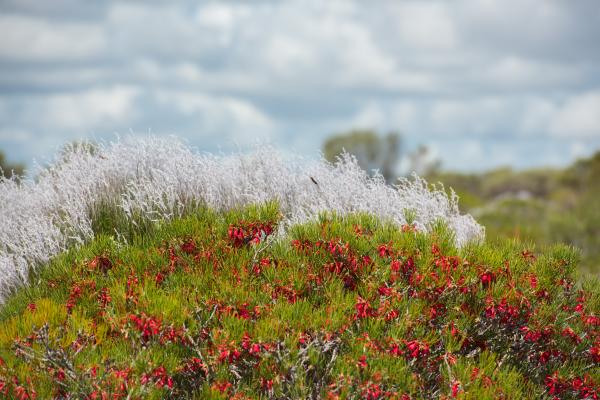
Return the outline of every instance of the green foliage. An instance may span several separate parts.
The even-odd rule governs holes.
[[[568,244],[582,249],[582,261],[580,265],[581,272],[596,274],[600,273],[600,200],[600,152],[590,158],[582,160],[563,170],[541,169],[518,172],[510,169],[500,169],[478,175],[474,174],[442,173],[429,176],[428,181],[440,181],[448,187],[452,187],[461,198],[460,204],[463,210],[472,213],[479,222],[485,226],[488,237],[518,237],[526,241],[533,241],[538,247],[560,242]]]
[[[119,214],[106,209],[98,212],[98,237],[86,246],[68,251],[30,277],[30,285],[15,292],[0,309],[0,393],[8,397],[69,398],[125,398],[272,399],[322,398],[339,399],[504,398],[575,398],[599,393],[600,363],[600,292],[596,281],[575,285],[577,251],[559,245],[532,254],[529,247],[515,240],[492,243],[472,243],[459,250],[453,244],[451,231],[441,223],[429,234],[418,232],[411,226],[395,227],[365,213],[343,217],[325,213],[317,221],[292,227],[285,235],[275,235],[281,215],[275,203],[222,213],[200,207],[188,217],[142,229],[130,237],[126,246],[113,238],[111,226],[119,224]]]

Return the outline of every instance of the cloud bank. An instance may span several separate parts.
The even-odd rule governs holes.
[[[291,152],[314,153],[328,134],[355,127],[402,131],[409,147],[423,142],[436,150],[447,168],[482,169],[507,163],[519,167],[543,164],[563,164],[600,147],[600,3],[590,0],[574,2],[525,0],[489,1],[382,1],[372,5],[357,1],[292,1],[122,2],[118,1],[82,2],[63,0],[51,3],[15,0],[0,4],[0,146],[11,158],[28,160],[50,154],[63,142],[84,136],[102,138],[121,132],[177,134],[200,148],[214,150],[266,139]]]

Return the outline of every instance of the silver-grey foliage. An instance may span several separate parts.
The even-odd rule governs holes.
[[[150,220],[165,220],[183,215],[192,204],[203,204],[220,210],[277,199],[284,215],[283,228],[314,218],[322,211],[333,211],[337,213],[368,212],[401,225],[407,223],[407,209],[418,229],[426,231],[438,220],[443,220],[452,231],[458,246],[483,237],[483,228],[469,215],[459,214],[456,196],[448,197],[443,190],[430,190],[425,181],[415,176],[411,179],[403,179],[394,187],[386,185],[382,177],[369,177],[349,155],[344,155],[334,165],[323,161],[284,160],[280,153],[269,147],[262,147],[248,154],[221,155],[198,154],[175,138],[127,138],[112,143],[89,146],[74,146],[59,155],[52,165],[37,172],[35,180],[26,180],[20,183],[7,179],[0,180],[0,289],[14,287],[25,281],[29,270],[38,267],[69,247],[93,239],[92,220],[99,207],[109,205],[121,208],[129,218],[141,216]]]

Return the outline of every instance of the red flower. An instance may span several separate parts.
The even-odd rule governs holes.
[[[355,319],[361,319],[376,315],[376,311],[372,309],[369,303],[365,300],[359,296],[356,303],[355,308],[356,310]]]
[[[225,393],[229,391],[229,390],[233,385],[228,381],[216,381],[212,386],[213,390],[217,390],[221,393]]]
[[[495,281],[496,277],[494,273],[488,271],[480,275],[480,280],[484,288],[489,286],[491,283]]]
[[[368,364],[366,360],[366,356],[364,355],[362,355],[359,359],[357,363],[357,366],[361,369],[362,369],[366,368]]]
[[[451,390],[453,399],[454,398],[456,398],[460,387],[460,382],[455,381],[452,385]]]
[[[255,343],[250,347],[249,352],[250,354],[258,356],[259,355],[261,351],[261,347],[259,344]]]
[[[196,245],[194,241],[195,240],[190,239],[182,244],[181,246],[181,250],[186,254],[191,255],[196,253],[197,249]]]
[[[98,302],[100,306],[100,308],[105,309],[107,305],[111,302],[111,297],[109,293],[109,289],[105,287],[104,288],[103,287],[98,295]]]
[[[58,381],[64,381],[66,377],[65,373],[63,369],[59,369],[56,373],[56,375],[55,376]]]
[[[596,345],[590,348],[590,350],[589,350],[593,360],[597,363],[600,363],[600,344],[596,344]]]
[[[155,282],[157,287],[161,285],[165,278],[164,274],[160,272],[158,272],[155,276]]]
[[[391,255],[391,250],[387,245],[383,244],[378,247],[378,252],[380,257],[386,257]]]
[[[273,381],[274,380],[270,379],[261,378],[261,388],[265,391],[271,391],[273,387]]]
[[[428,355],[430,350],[428,345],[425,342],[421,343],[416,340],[412,340],[414,341],[408,341],[406,344],[407,349],[409,353],[410,358],[416,359],[417,358]]]
[[[531,275],[530,278],[530,285],[533,289],[537,288],[538,281],[536,276],[535,275]]]
[[[90,268],[93,269],[99,269],[102,273],[106,274],[109,270],[113,268],[113,265],[111,261],[107,257],[101,256],[96,256],[89,264]]]
[[[72,310],[76,303],[76,301],[80,296],[81,298],[81,291],[82,293],[81,287],[77,284],[73,284],[72,288],[71,289],[69,297],[66,303],[67,314],[71,314]]]
[[[399,356],[403,354],[403,351],[402,351],[397,343],[393,343],[390,347],[389,353],[395,356]]]

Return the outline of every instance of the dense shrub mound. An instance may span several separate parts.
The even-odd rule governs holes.
[[[84,247],[68,251],[31,277],[31,284],[10,297],[0,311],[0,393],[9,398],[81,398],[85,399],[166,398],[382,399],[455,398],[597,398],[600,388],[599,290],[579,287],[572,280],[577,256],[569,248],[557,247],[536,255],[515,241],[498,244],[471,243],[458,250],[451,230],[439,224],[427,234],[408,224],[400,229],[366,213],[340,216],[324,213],[318,220],[291,227],[285,235],[273,235],[282,217],[277,205],[269,204],[224,213],[206,209],[153,229],[123,246],[108,236],[100,236]]]
[[[427,231],[440,218],[452,230],[459,245],[483,237],[483,228],[469,215],[460,215],[456,195],[449,196],[440,188],[434,190],[419,178],[399,180],[395,186],[386,185],[381,176],[369,177],[351,156],[345,154],[334,165],[322,160],[284,159],[282,155],[270,147],[262,147],[249,154],[215,155],[198,153],[174,138],[128,138],[109,144],[82,144],[69,146],[58,155],[54,163],[34,173],[35,179],[20,180],[0,178],[0,302],[11,289],[21,286],[31,270],[45,264],[56,255],[72,247],[92,240],[97,233],[105,231],[126,239],[134,232],[140,232],[149,222],[169,220],[184,216],[199,205],[219,210],[225,210],[268,201],[278,201],[283,215],[280,224],[282,228],[312,220],[322,211],[334,211],[338,213],[368,212],[401,225],[410,222]],[[104,224],[107,219],[115,223]]]

